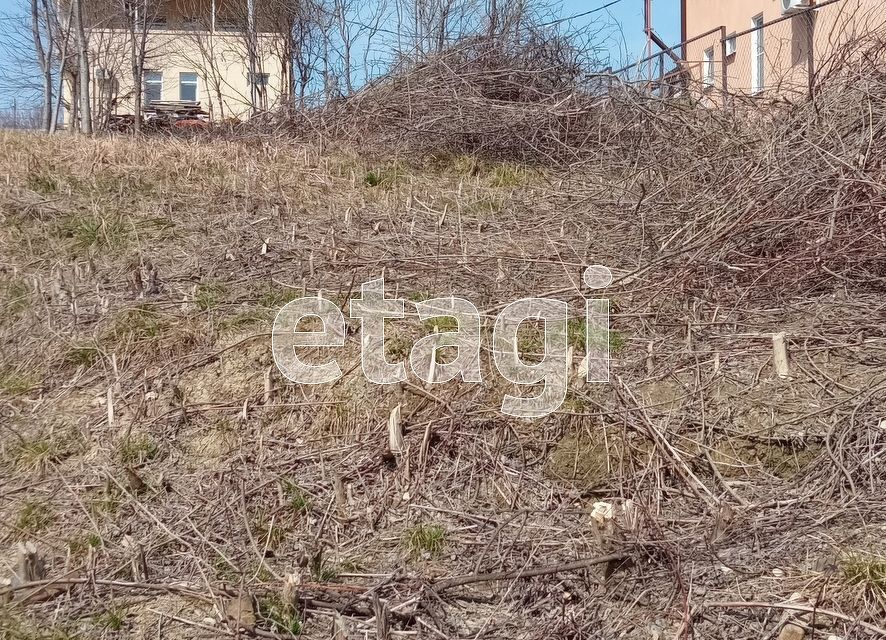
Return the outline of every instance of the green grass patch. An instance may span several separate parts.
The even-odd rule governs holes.
[[[257,301],[257,305],[265,309],[278,310],[289,302],[301,298],[301,292],[290,288],[270,288],[260,295]]]
[[[386,167],[371,169],[364,174],[363,181],[364,185],[371,188],[392,188],[401,182],[408,173],[398,164],[394,164]]]
[[[592,349],[605,347],[608,343],[610,355],[616,355],[624,349],[626,342],[624,335],[620,332],[615,330],[593,329],[589,330],[586,320],[582,318],[570,318],[567,323],[567,344],[578,350],[586,351],[586,339]]]
[[[241,579],[242,575],[241,571],[228,560],[220,555],[216,555],[210,560],[210,565],[218,579],[228,582],[237,582]]]
[[[414,559],[425,558],[434,558],[441,552],[444,547],[446,538],[446,532],[443,526],[436,524],[420,523],[407,530],[405,534],[403,543],[406,550],[410,557]]]
[[[457,332],[459,328],[459,324],[457,318],[453,316],[436,316],[424,321],[424,324],[427,329],[432,332],[436,329],[439,332]]]
[[[217,308],[222,301],[228,289],[224,285],[217,283],[204,283],[197,286],[194,298],[194,302],[198,309],[202,311],[207,311]]]
[[[482,171],[482,163],[474,156],[466,154],[458,154],[450,159],[449,167],[451,172],[460,177],[469,177],[477,175]]]
[[[300,635],[302,631],[302,624],[298,610],[290,603],[285,603],[278,594],[272,593],[258,598],[258,610],[259,616],[267,625],[271,631],[283,634]]]
[[[92,498],[88,503],[88,507],[91,514],[96,520],[113,519],[117,516],[121,503],[121,493],[118,487],[109,481],[107,481],[100,494]]]
[[[867,590],[877,593],[881,597],[886,596],[886,557],[856,552],[849,554],[840,560],[839,565],[842,578],[849,585],[862,587]]]
[[[386,336],[384,344],[387,362],[395,362],[403,360],[408,357],[413,346],[413,342],[403,336],[398,335],[390,336]]]
[[[413,302],[422,302],[430,299],[434,297],[431,292],[426,290],[419,291],[413,292],[408,295],[408,299]]]
[[[83,558],[87,555],[90,548],[95,549],[99,548],[102,543],[101,537],[95,533],[83,533],[83,534],[69,538],[67,544],[71,556],[78,559]]]
[[[126,626],[127,612],[126,608],[121,606],[112,606],[100,614],[95,617],[95,624],[105,630],[114,631],[120,631]]]
[[[611,355],[616,355],[622,352],[626,345],[626,339],[623,333],[613,330],[608,330],[608,340]]]
[[[579,318],[569,318],[567,322],[567,344],[577,350],[584,351],[586,346],[586,337],[587,325],[586,320]]]
[[[493,187],[515,187],[523,185],[528,181],[529,173],[526,167],[517,164],[507,163],[502,163],[491,168],[489,175],[490,185]]]
[[[260,548],[277,549],[283,541],[285,536],[285,529],[278,525],[279,518],[274,519],[269,511],[261,507],[256,513],[252,519],[251,524],[253,533]]]
[[[6,369],[0,372],[0,392],[7,395],[14,396],[23,394],[39,386],[41,382],[37,376],[31,373]]]
[[[248,310],[229,315],[218,320],[217,327],[219,331],[235,331],[245,327],[260,323],[269,321],[268,314],[263,310],[253,309]]]
[[[60,190],[61,184],[57,177],[49,170],[43,169],[29,172],[25,180],[25,186],[29,189],[42,195],[52,195],[56,193]]]
[[[91,345],[72,345],[64,355],[64,363],[68,365],[77,366],[83,366],[87,368],[91,367],[101,359],[101,352],[98,347]]]
[[[543,360],[545,353],[545,328],[543,322],[539,322],[524,320],[519,326],[517,330],[517,348],[521,360],[528,363],[537,363]],[[513,350],[513,345],[501,345],[502,349]]]
[[[340,573],[338,568],[328,563],[324,562],[315,570],[312,567],[312,579],[318,582],[334,582],[338,580]]]
[[[281,490],[288,505],[295,514],[302,515],[309,513],[312,505],[312,500],[309,494],[300,487],[292,480],[286,479],[281,484]]]
[[[95,215],[73,215],[62,221],[57,233],[60,237],[70,239],[75,247],[82,250],[91,249],[115,250],[123,248],[128,244],[131,228],[130,223],[119,215],[113,215],[106,217]]]
[[[120,447],[119,452],[120,461],[125,465],[132,466],[137,466],[155,460],[159,454],[159,448],[152,438],[146,434],[138,434],[130,436]]]
[[[40,501],[27,501],[22,504],[17,515],[16,522],[16,526],[24,532],[33,534],[42,531],[54,521],[55,516],[47,503]]]
[[[117,341],[134,341],[149,340],[157,338],[168,329],[169,324],[165,317],[145,306],[124,310],[115,315],[110,332],[110,337]]]
[[[57,463],[73,454],[79,444],[79,439],[76,432],[65,431],[43,435],[11,444],[10,452],[15,462],[15,466],[24,471],[38,471],[43,472],[50,463]]]

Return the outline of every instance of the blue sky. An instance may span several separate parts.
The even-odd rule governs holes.
[[[605,39],[601,47],[601,56],[608,56],[608,63],[617,68],[645,56],[645,37],[643,33],[643,12],[644,0],[561,0],[562,4],[559,13],[561,18],[572,16],[603,7],[612,2],[616,2],[611,6],[587,16],[576,19],[570,23],[576,27],[586,26],[590,20],[600,27]],[[653,0],[653,23],[656,30],[666,43],[677,43],[680,39],[680,0]],[[19,13],[23,10],[25,0],[0,0],[0,15]],[[6,85],[0,88],[0,109],[10,106],[17,92]],[[0,76],[3,70],[9,71],[13,62],[0,51]],[[0,20],[0,30],[5,29],[4,21]]]
[[[584,19],[605,23],[608,35],[606,44],[610,57],[610,61],[614,67],[625,65],[645,56],[644,16],[644,0],[618,0],[617,3]],[[652,0],[653,7],[652,11],[653,25],[660,37],[669,44],[677,44],[680,40],[680,0]],[[562,10],[563,17],[582,13],[608,4],[614,0],[564,0]],[[576,23],[581,23],[579,18]]]

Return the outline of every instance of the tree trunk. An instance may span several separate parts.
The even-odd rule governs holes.
[[[53,105],[53,99],[52,78],[51,69],[47,69],[43,74],[43,90],[44,94],[43,98],[42,117],[42,128],[44,132],[49,133],[52,127]]]
[[[57,96],[50,122],[50,126],[48,132],[52,134],[56,133],[62,100],[62,96],[64,88],[65,70],[64,62],[62,62],[59,73],[57,88]],[[64,61],[66,53],[66,46],[63,46],[62,51],[62,61]]]
[[[44,48],[39,21],[39,10],[38,0],[31,0],[30,5],[32,35],[38,64],[41,70],[43,90],[43,105],[41,117],[42,127],[45,132],[49,132],[52,110],[52,72],[49,58],[52,54],[51,47],[48,53]],[[49,15],[44,16],[48,26]]]
[[[130,31],[131,43],[131,66],[133,93],[133,107],[134,111],[133,132],[137,137],[141,132],[142,92],[142,74],[140,68],[139,61],[136,49],[135,30],[135,26]]]
[[[497,35],[498,27],[498,11],[497,0],[489,0],[488,11],[488,36],[493,37]]]
[[[254,0],[247,0],[247,32],[246,37],[248,61],[248,76],[252,114],[255,115],[258,111],[257,99],[256,56],[256,42],[257,44],[255,21],[255,9]]]
[[[56,132],[59,118],[65,79],[65,75],[68,67],[67,63],[68,47],[70,34],[70,30],[73,8],[73,4],[69,4],[68,14],[64,26],[64,35],[61,46],[59,72],[59,76],[57,88],[57,96],[53,113],[50,122],[49,133],[52,134]],[[57,21],[57,34],[61,32],[62,24]],[[72,98],[73,100],[73,82],[71,88]],[[73,127],[73,119],[71,118],[71,124]]]
[[[80,99],[79,78],[73,69],[69,72],[71,91],[71,101],[69,106],[70,110],[70,120],[69,133],[74,134],[80,130],[79,120],[80,116],[79,109]]]
[[[90,91],[90,69],[86,38],[82,20],[82,9],[80,0],[73,0],[74,6],[74,25],[77,41],[79,65],[79,99],[80,121],[80,131],[87,135],[92,135],[92,125]]]

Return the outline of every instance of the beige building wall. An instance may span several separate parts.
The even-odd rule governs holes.
[[[866,32],[886,28],[886,8],[881,0],[842,0],[764,27],[759,31],[734,37],[734,51],[724,58],[719,27],[727,37],[752,29],[756,17],[766,24],[783,17],[782,0],[684,0],[684,40],[691,40],[686,44],[684,54],[691,79],[708,94],[712,102],[718,100],[718,94],[723,87],[724,69],[727,89],[730,93],[790,96],[807,92],[810,72],[821,71],[840,47]],[[716,29],[717,33],[693,40],[700,35]],[[757,56],[758,46],[762,46],[762,56]]]
[[[182,74],[197,74],[197,99],[213,120],[249,118],[253,111],[250,88],[248,51],[245,34],[219,18],[213,20],[211,14],[204,12],[205,20],[186,18],[179,5],[170,4],[164,8],[162,19],[154,18],[158,24],[148,30],[144,69],[161,75],[161,101],[177,101],[182,99],[181,86]],[[122,115],[134,113],[134,88],[132,82],[129,32],[108,20],[91,28],[88,35],[93,79],[91,87],[94,118],[99,122],[109,114]],[[283,36],[274,33],[258,32],[256,39],[256,73],[261,75],[256,87],[256,103],[259,108],[270,109],[281,104],[286,72]],[[71,89],[68,85],[65,98],[70,101]]]

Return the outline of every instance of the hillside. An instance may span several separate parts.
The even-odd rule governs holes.
[[[263,136],[197,139],[50,137],[5,132],[0,139],[0,506],[0,638],[434,637],[441,638],[802,638],[872,638],[886,636],[886,232],[883,172],[885,93],[879,75],[854,94],[841,87],[812,107],[788,107],[769,118],[701,112],[687,105],[612,104],[583,121],[598,136],[566,163],[518,162],[480,153],[362,154],[350,147]],[[373,385],[360,374],[359,322],[348,318],[348,338],[337,357],[345,376],[331,385],[291,385],[273,363],[270,335],[276,311],[288,301],[321,293],[345,311],[364,283],[384,276],[387,296],[406,299],[406,317],[385,326],[387,360],[404,361],[414,341],[446,323],[418,320],[413,303],[450,293],[471,300],[483,314],[483,383]],[[497,313],[510,302],[534,295],[569,302],[572,369],[566,401],[556,413],[533,421],[501,413],[502,396],[517,391],[491,368],[489,331]],[[583,383],[577,370],[584,353],[584,298],[611,299],[610,383]],[[591,292],[582,283],[583,269],[606,264],[616,277],[610,288]],[[529,326],[517,346],[531,362],[544,342]],[[398,406],[405,450],[390,452],[389,421]],[[788,375],[775,370],[773,336],[784,333]],[[30,555],[30,580],[23,586],[15,568]]]

